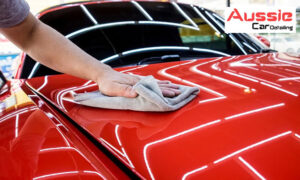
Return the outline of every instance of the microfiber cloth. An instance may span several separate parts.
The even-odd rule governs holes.
[[[75,102],[86,106],[102,108],[110,109],[129,110],[140,111],[161,112],[174,111],[182,107],[188,103],[197,96],[200,91],[198,87],[190,87],[182,85],[178,85],[181,92],[179,95],[172,98],[164,97],[159,87],[156,79],[151,76],[147,76],[145,77],[141,77],[141,80],[132,88],[137,92],[138,96],[136,98],[116,97],[108,96],[104,95],[98,91],[85,93],[75,94],[74,97]]]

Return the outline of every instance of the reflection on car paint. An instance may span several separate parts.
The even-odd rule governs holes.
[[[143,153],[146,166],[149,173],[151,177],[151,179],[155,179],[155,178],[151,170],[150,164],[149,164],[147,156],[147,150],[148,150],[150,146],[167,141],[172,140],[175,138],[179,138],[178,137],[189,133],[206,127],[216,124],[221,122],[221,120],[216,120],[214,121],[200,125],[191,129],[187,130],[184,131],[168,137],[146,144],[143,149]]]
[[[248,168],[258,176],[261,180],[265,180],[267,178],[265,178],[252,166],[243,158],[240,156],[238,158],[241,162],[247,166],[247,168]]]
[[[182,62],[174,62],[164,65],[153,65],[121,68],[120,71],[142,75],[153,75],[159,79],[163,79],[195,86],[200,86],[205,82],[210,82],[203,87],[202,92],[196,100],[200,103],[194,103],[174,113],[175,117],[170,113],[156,115],[151,113],[145,113],[122,111],[107,110],[84,107],[73,103],[72,101],[66,100],[72,92],[76,93],[93,90],[97,90],[97,85],[90,84],[85,81],[79,81],[72,86],[61,86],[63,89],[50,88],[56,78],[48,79],[49,89],[44,93],[51,94],[50,91],[56,91],[50,100],[56,99],[58,106],[61,106],[61,99],[66,113],[79,124],[85,128],[103,144],[108,149],[126,165],[131,168],[135,173],[140,173],[142,177],[157,179],[162,178],[161,173],[157,171],[157,151],[166,148],[171,152],[170,146],[180,143],[181,141],[195,138],[199,136],[203,140],[202,134],[213,131],[236,122],[241,123],[257,121],[262,122],[277,123],[285,120],[280,119],[272,120],[267,118],[265,114],[276,113],[276,114],[292,110],[296,107],[289,109],[290,105],[289,99],[296,96],[289,96],[281,91],[274,91],[259,82],[263,82],[295,93],[284,81],[278,81],[278,76],[268,74],[266,77],[261,74],[255,73],[256,70],[248,69],[247,66],[239,66],[231,67],[230,64],[241,60],[245,63],[267,64],[272,62],[266,61],[267,56],[256,55],[251,58],[243,56],[216,58],[211,58],[207,60],[202,60]],[[262,126],[252,127],[252,129],[255,134],[251,140],[244,139],[231,145],[226,144],[219,147],[232,147],[222,151],[214,150],[217,154],[199,161],[198,168],[196,164],[186,166],[183,164],[189,162],[181,162],[185,172],[176,173],[176,175],[170,175],[170,177],[181,177],[188,178],[200,176],[204,173],[209,172],[216,167],[222,166],[228,162],[236,159],[239,161],[238,166],[245,170],[249,173],[254,172],[237,158],[241,157],[256,170],[264,177],[268,178],[264,171],[258,171],[256,164],[248,160],[247,154],[258,147],[265,148],[265,144],[276,140],[276,143],[285,137],[293,137],[295,141],[299,141],[299,133],[294,129],[283,127],[278,128],[267,134]],[[211,75],[216,73],[216,75],[234,82],[243,84],[251,89],[257,89],[254,93],[237,93],[236,89],[241,88],[232,88],[232,84],[228,84],[222,81],[191,73],[192,66],[193,67]],[[172,130],[174,126],[174,121],[178,122],[177,115],[180,119],[189,114],[195,113],[194,110],[205,114],[203,116],[193,117],[191,121],[185,118],[190,123],[186,126],[180,125]],[[247,99],[247,104],[233,110],[231,104],[229,108],[220,106],[223,104],[238,102],[240,98]],[[134,150],[130,144],[133,131],[129,131],[133,128],[144,133],[148,132],[150,133],[141,138],[138,132],[134,133],[134,145],[139,148]],[[276,66],[268,66],[258,65],[258,72],[265,69],[270,70],[280,68],[276,71],[280,74],[283,69],[288,67],[283,68]],[[207,106],[222,108],[225,109],[215,111],[216,116],[205,113]],[[272,98],[272,95],[268,95],[258,106],[255,97],[273,93],[280,98]],[[163,155],[168,152],[162,151],[160,154],[161,161],[171,158]],[[205,148],[215,147],[207,142],[202,142]],[[38,88],[44,81],[40,78],[41,81],[34,86]],[[143,128],[147,127],[148,120],[150,129],[144,132]],[[201,101],[208,102],[213,102],[202,106]],[[232,99],[233,95],[239,97],[234,102]],[[161,123],[157,128],[154,124],[159,122]],[[158,128],[167,129],[168,127],[169,131],[163,131]],[[223,89],[216,88],[220,86],[227,87]],[[140,158],[144,159],[142,167]],[[177,157],[179,158],[186,156],[182,154]],[[199,126],[195,120],[199,118]],[[188,149],[186,153],[194,150]],[[176,165],[170,164],[171,168]],[[199,150],[202,148],[194,146]],[[207,92],[204,88],[210,89]],[[260,56],[264,59],[256,58]],[[155,127],[155,131],[150,128]],[[290,66],[289,69],[294,70]],[[290,73],[293,72],[283,70]],[[157,122],[154,118],[158,118]],[[210,152],[202,151],[206,153]]]

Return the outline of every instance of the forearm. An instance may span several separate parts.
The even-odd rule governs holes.
[[[99,90],[104,94],[110,96],[120,96],[133,98],[138,94],[134,91],[133,87],[139,80],[138,76],[134,76],[117,72],[113,70],[108,66],[97,60],[83,51],[70,41],[53,29],[39,21],[30,13],[29,16],[20,24],[13,27],[0,29],[0,32],[4,34],[7,38],[37,61],[46,66],[60,72],[95,81],[99,86]],[[175,87],[165,83],[160,86],[164,95],[171,97],[178,95],[181,92]]]
[[[42,23],[37,20],[31,15],[24,21],[20,26],[25,26],[29,24],[33,25],[25,28],[27,30],[19,33],[25,33],[27,38],[20,38],[16,39],[8,37],[10,39],[33,58],[38,61],[42,64],[51,68],[57,71],[69,74],[86,79],[90,79],[96,81],[97,78],[102,75],[103,72],[111,69],[83,51],[75,45],[70,41],[54,30],[48,26]],[[24,27],[20,28],[24,30]]]

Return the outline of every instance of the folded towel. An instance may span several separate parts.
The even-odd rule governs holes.
[[[139,95],[135,98],[117,97],[108,96],[101,94],[99,91],[77,94],[74,95],[74,100],[80,104],[88,106],[101,108],[112,109],[126,110],[143,111],[160,112],[173,111],[178,109],[182,107],[196,97],[200,90],[196,87],[190,87],[182,85],[178,85],[181,92],[178,96],[172,98],[164,97],[159,87],[156,79],[151,76],[143,77],[141,79],[133,88],[137,93]]]

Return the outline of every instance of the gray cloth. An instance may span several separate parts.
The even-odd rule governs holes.
[[[176,110],[182,107],[188,103],[197,96],[200,90],[198,88],[179,85],[179,89],[181,92],[181,94],[175,97],[171,98],[164,97],[157,83],[157,80],[151,76],[147,76],[142,78],[133,88],[138,94],[137,98],[114,97],[106,96],[102,94],[98,91],[86,93],[76,94],[74,95],[74,99],[77,103],[88,106],[101,108],[126,110],[143,111],[159,112],[172,111]]]
[[[0,0],[0,28],[4,28],[11,27],[17,25],[23,21],[28,16],[29,12],[29,7],[27,3],[23,0]]]

